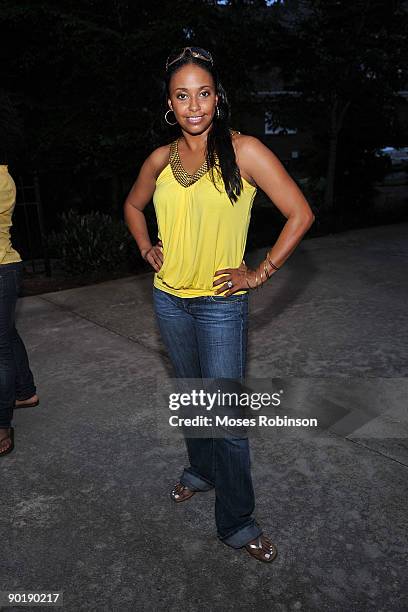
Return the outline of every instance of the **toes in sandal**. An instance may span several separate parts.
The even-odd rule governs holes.
[[[266,536],[262,535],[258,539],[256,544],[252,543],[248,543],[245,547],[249,554],[258,560],[268,563],[274,560],[277,555],[277,548]]]
[[[179,482],[170,493],[170,496],[173,501],[177,503],[183,502],[193,496],[196,492],[189,489],[183,485]]]
[[[6,455],[13,451],[14,447],[14,428],[10,426],[9,430],[9,434],[0,439],[0,443],[8,439],[10,440],[10,444],[8,448],[5,449],[7,450],[1,450],[1,446],[0,449],[0,456]]]

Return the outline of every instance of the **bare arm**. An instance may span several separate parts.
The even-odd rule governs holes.
[[[234,285],[234,290],[224,294],[228,295],[240,289],[259,286],[277,270],[269,263],[268,258],[279,269],[293,252],[313,223],[315,218],[313,213],[307,201],[295,182],[290,176],[276,155],[256,138],[249,136],[240,135],[234,139],[237,162],[243,176],[248,176],[252,183],[256,183],[267,195],[287,219],[285,224],[277,240],[269,252],[267,257],[258,267],[256,271],[250,272],[246,270],[244,266],[236,271],[228,272],[229,276],[215,281],[214,285],[224,284],[218,294],[226,291],[225,281],[231,279]],[[226,270],[220,271],[215,274],[227,273]],[[249,278],[249,286],[245,277]]]
[[[256,138],[246,136],[238,149],[239,160],[245,170],[272,201],[286,218],[287,220],[277,240],[269,254],[272,261],[279,267],[287,260],[313,223],[315,218],[310,206],[296,183],[290,176],[276,155]]]
[[[155,150],[145,161],[133,186],[126,199],[124,206],[124,215],[125,221],[140,250],[142,257],[151,264],[156,271],[160,270],[163,260],[161,249],[160,247],[153,247],[149,235],[145,217],[143,210],[150,201],[155,190],[157,176],[168,161],[168,147],[166,146]]]

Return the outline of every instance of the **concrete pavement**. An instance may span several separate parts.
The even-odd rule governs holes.
[[[384,407],[356,431],[324,429],[316,435],[286,429],[271,437],[254,438],[251,443],[254,486],[257,498],[256,518],[278,547],[278,558],[270,565],[258,563],[245,552],[232,550],[217,541],[213,516],[214,492],[194,496],[190,501],[176,506],[167,495],[187,460],[182,439],[169,444],[157,437],[156,393],[161,383],[172,376],[170,364],[159,337],[152,308],[152,274],[19,300],[18,328],[26,343],[41,400],[39,408],[15,411],[15,451],[0,460],[2,501],[0,519],[2,544],[0,590],[64,591],[64,610],[190,610],[235,610],[402,611],[408,608],[407,559],[408,418],[405,392],[408,388],[407,301],[408,224],[401,224],[352,231],[303,241],[284,267],[263,288],[251,294],[248,377],[289,379],[360,378],[386,390]],[[264,250],[246,255],[250,266],[264,257]],[[334,400],[326,395],[328,413]]]

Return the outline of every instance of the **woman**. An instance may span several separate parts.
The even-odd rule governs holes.
[[[178,378],[209,378],[242,380],[245,374],[248,308],[248,291],[262,285],[282,266],[312,224],[314,216],[306,200],[275,155],[256,138],[231,131],[229,127],[229,105],[209,51],[196,47],[187,47],[171,54],[166,63],[165,85],[168,108],[164,116],[167,122],[180,128],[180,137],[169,145],[158,147],[145,161],[125,203],[125,219],[143,257],[155,270],[153,293],[154,307],[160,331]],[[278,551],[253,518],[254,496],[251,477],[248,439],[227,436],[223,438],[186,438],[190,466],[186,468],[170,495],[176,503],[189,499],[196,493],[215,488],[215,514],[218,536],[224,543],[234,548],[244,548],[259,561],[272,562]],[[257,185],[269,196],[287,219],[279,238],[256,270],[249,270],[243,260],[251,209]],[[153,247],[149,237],[143,210],[153,195],[160,241]]]
[[[25,347],[15,327],[15,309],[22,276],[22,263],[20,255],[12,246],[10,240],[10,233],[11,221],[16,199],[16,189],[15,184],[8,171],[8,165],[0,165],[0,456],[8,454],[14,449],[14,431],[11,425],[13,414],[13,408],[17,408],[36,406],[39,402]]]

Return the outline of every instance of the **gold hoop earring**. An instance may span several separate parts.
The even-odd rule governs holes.
[[[175,112],[171,109],[169,109],[165,114],[164,119],[165,117],[165,120],[168,124],[169,125],[173,126],[177,124],[178,123],[177,121],[174,123],[170,123],[172,122],[168,121],[167,116],[169,112],[173,112],[173,113]]]

